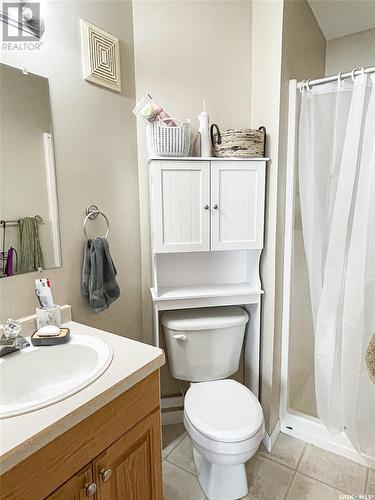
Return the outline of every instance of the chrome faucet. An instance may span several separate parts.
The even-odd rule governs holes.
[[[0,339],[0,357],[4,356],[11,353],[25,348],[30,346],[29,342],[24,338],[21,334],[22,327],[19,321],[8,319],[3,326],[3,333]]]

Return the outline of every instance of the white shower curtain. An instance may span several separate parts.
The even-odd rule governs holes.
[[[302,94],[299,130],[299,183],[304,243],[308,269],[315,336],[315,383],[318,415],[332,433],[345,432],[358,452],[375,456],[375,385],[370,379],[364,358],[371,338],[375,331],[375,77],[363,74],[350,80],[313,87]]]

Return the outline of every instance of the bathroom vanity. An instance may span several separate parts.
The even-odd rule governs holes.
[[[37,410],[0,420],[1,447],[0,466],[0,499],[47,499],[59,500],[92,498],[97,500],[140,499],[162,499],[159,368],[164,364],[164,354],[160,349],[70,321],[66,324],[71,330],[72,337],[76,334],[99,338],[108,344],[113,352],[113,359],[104,373],[95,381],[80,391],[61,401]],[[21,376],[30,379],[34,374],[25,372]],[[53,348],[47,347],[48,355],[53,357]]]

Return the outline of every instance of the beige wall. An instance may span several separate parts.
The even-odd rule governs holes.
[[[279,394],[280,388],[280,359],[282,308],[282,284],[283,262],[284,226],[287,133],[288,113],[288,88],[290,79],[300,80],[324,76],[326,44],[324,36],[306,0],[286,0],[284,9],[282,65],[281,80],[281,106],[280,111],[278,205],[277,216],[277,232],[278,250],[276,258],[276,292],[274,370],[273,385],[275,394]],[[313,370],[313,349],[312,328],[308,322],[309,314],[309,298],[299,290],[298,303],[292,304],[291,342],[292,348],[290,353],[289,368],[290,383],[295,385],[289,387],[289,391],[299,393],[307,381],[298,370],[299,367],[308,367],[309,371]],[[294,268],[293,285],[306,283],[303,265],[305,259],[300,231],[296,236],[295,243],[296,259],[298,266]],[[279,413],[279,399],[275,397],[271,414],[271,428],[277,420]],[[314,392],[308,402],[314,405]],[[294,293],[292,300],[297,297]],[[314,378],[309,378],[310,383]],[[292,313],[297,313],[297,317]]]
[[[136,139],[135,119],[131,112],[135,102],[133,47],[132,7],[131,2],[107,1],[100,2],[84,1],[59,2],[48,2],[45,34],[41,52],[2,52],[3,62],[20,68],[26,66],[29,71],[49,78],[55,147],[58,190],[61,225],[63,268],[47,272],[52,281],[56,303],[72,303],[74,319],[133,338],[141,338],[141,278]],[[118,279],[122,292],[121,298],[107,311],[96,315],[91,312],[85,300],[80,294],[80,276],[83,242],[82,224],[86,206],[90,203],[96,203],[110,217],[111,225],[110,245],[118,271]],[[119,94],[85,82],[82,75],[79,21],[82,17],[120,37],[122,54],[123,92]],[[16,277],[1,279],[0,284],[1,320],[10,317],[20,317],[32,313],[36,304],[33,288],[33,280],[37,274],[28,274]]]
[[[285,185],[287,133],[288,80],[292,78],[302,79],[324,74],[325,48],[325,40],[309,7],[305,0],[272,0],[265,2],[261,0],[254,0],[253,6],[252,97],[252,126],[266,125],[268,135],[268,155],[271,159],[267,168],[267,193],[265,243],[261,264],[262,283],[265,290],[262,313],[261,386],[261,400],[264,413],[267,432],[271,433],[279,417],[281,328],[282,306],[282,283],[283,261]]]
[[[136,92],[138,99],[148,92],[172,115],[181,119],[191,118],[195,128],[197,124],[196,116],[202,109],[202,101],[205,97],[211,121],[218,123],[220,127],[245,127],[250,125],[251,1],[135,1],[133,3],[136,80]],[[146,164],[147,154],[145,143],[145,124],[139,120],[138,125],[138,142],[141,227],[142,251],[142,272],[145,339],[152,340],[152,308],[149,289],[151,281],[150,241],[149,236],[148,172]],[[179,392],[179,384],[170,378],[166,367],[162,377],[162,387],[163,395],[171,395]]]
[[[262,287],[265,291],[262,301],[261,338],[261,388],[260,397],[264,413],[266,429],[270,433],[270,421],[273,404],[277,396],[272,388],[273,380],[274,336],[275,320],[274,316],[275,300],[276,230],[278,167],[278,144],[279,122],[281,57],[283,0],[253,0],[252,28],[253,32],[252,45],[252,53],[251,124],[254,128],[264,125],[267,130],[267,155],[271,159],[267,166],[266,203],[265,230],[265,243],[261,261],[261,271]]]
[[[340,72],[346,72],[350,71],[354,68],[373,66],[375,65],[375,29],[371,29],[327,41],[326,68],[326,75],[331,75]]]

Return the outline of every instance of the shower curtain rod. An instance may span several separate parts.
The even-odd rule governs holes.
[[[375,66],[372,67],[364,68],[357,68],[353,69],[353,71],[345,73],[341,73],[323,78],[312,80],[305,80],[298,82],[297,87],[300,91],[305,90],[310,87],[336,81],[340,78],[342,80],[357,76],[361,74],[363,70],[365,74],[375,73]]]

